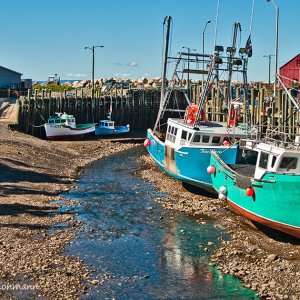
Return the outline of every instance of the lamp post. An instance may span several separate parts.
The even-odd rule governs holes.
[[[209,23],[211,23],[211,22],[210,18],[206,23],[204,29],[202,33],[202,49],[203,59],[202,57],[203,61],[203,67],[202,82],[202,94],[204,90],[204,63],[205,45],[205,34],[206,28]]]
[[[264,58],[268,58],[268,82],[270,86],[271,83],[271,57],[275,55],[271,55],[271,54],[269,55],[263,55]]]
[[[190,81],[189,73],[190,65],[190,52],[192,51],[196,51],[196,49],[192,49],[189,47],[182,47],[183,49],[187,49],[188,51],[188,71],[187,82],[188,98],[190,99],[189,83]]]
[[[265,0],[268,2],[272,2],[273,6],[274,5],[276,12],[276,33],[275,50],[275,70],[274,87],[274,92],[273,96],[275,100],[275,98],[277,94],[277,86],[276,84],[277,78],[276,76],[278,72],[278,33],[279,15],[279,7],[275,4],[274,0]]]
[[[84,49],[88,49],[92,51],[92,100],[94,97],[94,71],[95,63],[94,56],[95,48],[102,48],[105,46],[97,46],[87,47],[88,46],[84,47]]]

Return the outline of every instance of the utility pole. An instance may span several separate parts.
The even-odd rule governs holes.
[[[92,99],[94,99],[94,76],[95,64],[95,60],[94,56],[95,48],[102,48],[105,46],[97,46],[87,47],[88,46],[84,47],[84,49],[88,49],[92,51]]]
[[[274,87],[273,98],[274,100],[277,94],[277,83],[276,85],[277,80],[278,68],[278,37],[279,27],[278,29],[279,21],[279,7],[275,4],[274,0],[265,0],[268,2],[272,2],[273,6],[274,5],[276,12],[276,26],[275,43],[275,70]]]
[[[265,55],[262,57],[267,58],[268,58],[268,83],[270,87],[271,84],[271,57],[275,55],[268,54],[270,55]]]

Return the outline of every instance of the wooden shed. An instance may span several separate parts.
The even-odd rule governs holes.
[[[296,84],[294,83],[299,84],[294,81],[300,82],[300,54],[298,54],[284,65],[280,67],[280,71],[279,74],[283,77],[281,77],[283,81],[286,86],[292,86]]]

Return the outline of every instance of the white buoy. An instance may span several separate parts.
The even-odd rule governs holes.
[[[225,195],[227,194],[227,190],[226,186],[222,186],[219,188],[219,192]]]
[[[219,193],[218,197],[221,201],[222,200],[226,199],[226,195],[225,195],[221,193]]]

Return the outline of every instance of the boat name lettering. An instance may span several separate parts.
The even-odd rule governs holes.
[[[211,150],[209,149],[200,149],[200,153],[203,154],[210,154]],[[221,154],[223,150],[216,150],[214,151],[218,154]]]

